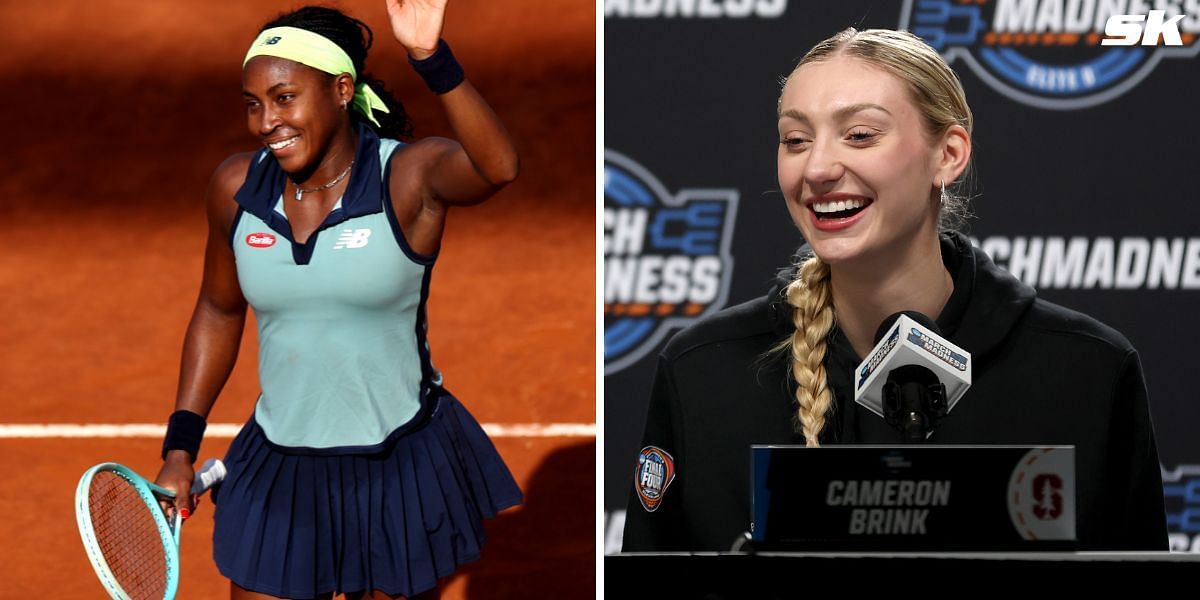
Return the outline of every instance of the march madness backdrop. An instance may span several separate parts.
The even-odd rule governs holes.
[[[615,550],[638,451],[655,356],[670,335],[696,318],[761,295],[801,241],[777,191],[775,109],[780,79],[813,44],[848,26],[908,29],[922,36],[943,54],[962,79],[974,116],[975,218],[967,231],[997,263],[1038,289],[1041,297],[1087,313],[1123,332],[1141,352],[1162,461],[1172,550],[1200,551],[1200,407],[1195,378],[1200,320],[1200,153],[1195,142],[1200,135],[1200,0],[940,0],[807,2],[799,0],[605,0],[605,277],[605,503],[608,529],[607,552]],[[1143,14],[1174,46],[1101,46],[1110,14]]]

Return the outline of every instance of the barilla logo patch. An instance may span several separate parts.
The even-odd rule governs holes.
[[[1044,109],[1073,110],[1095,106],[1114,99],[1136,87],[1163,60],[1192,60],[1200,51],[1200,3],[1193,0],[1154,2],[1152,11],[1149,2],[1094,0],[905,0],[898,28],[910,30],[940,52],[948,63],[963,62],[990,87],[1017,102]]]
[[[605,375],[610,375],[635,363],[655,348],[673,330],[685,326],[723,307],[728,296],[733,266],[731,241],[739,194],[736,189],[684,189],[672,194],[651,172],[633,160],[612,150],[605,150],[603,233],[604,263],[604,341]]]
[[[919,346],[924,350],[935,357],[958,370],[966,372],[967,357],[952,350],[915,327],[910,330],[907,340]]]
[[[857,388],[862,388],[866,381],[883,360],[886,358],[895,347],[899,339],[899,326],[895,326],[888,338],[886,343],[872,356],[869,362],[860,372],[860,377],[857,383]]]
[[[247,245],[257,248],[268,248],[272,246],[276,243],[276,238],[274,235],[267,233],[251,233],[246,238]]]
[[[661,503],[667,488],[673,480],[675,473],[673,458],[665,451],[655,446],[647,446],[641,450],[635,472],[634,483],[641,503],[647,512],[655,512]]]

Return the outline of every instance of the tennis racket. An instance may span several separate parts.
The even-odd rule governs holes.
[[[177,592],[180,568],[178,551],[182,519],[178,512],[169,521],[160,504],[160,499],[174,499],[173,493],[146,480],[127,467],[114,463],[102,463],[84,472],[76,491],[76,513],[78,525],[86,552],[103,586],[114,600],[173,600]],[[200,494],[225,477],[225,467],[219,460],[209,459],[196,474],[191,493]]]

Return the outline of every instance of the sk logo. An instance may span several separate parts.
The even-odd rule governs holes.
[[[1165,21],[1165,10],[1151,10],[1148,15],[1115,15],[1109,18],[1105,30],[1106,36],[1114,36],[1102,40],[1101,45],[1133,46],[1140,41],[1142,46],[1157,46],[1160,42],[1169,46],[1183,46],[1183,41],[1178,25],[1185,15],[1177,15]]]
[[[333,250],[362,248],[368,244],[368,239],[371,234],[371,229],[344,229],[333,248]]]

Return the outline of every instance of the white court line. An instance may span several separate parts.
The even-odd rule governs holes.
[[[165,425],[141,423],[128,424],[0,424],[0,439],[25,438],[162,438],[165,433]],[[561,437],[596,437],[596,425],[592,423],[559,423],[537,424],[499,423],[483,423],[483,428],[489,436],[498,438]],[[212,423],[206,428],[205,437],[216,438],[232,438],[239,432],[243,424],[229,423]]]

